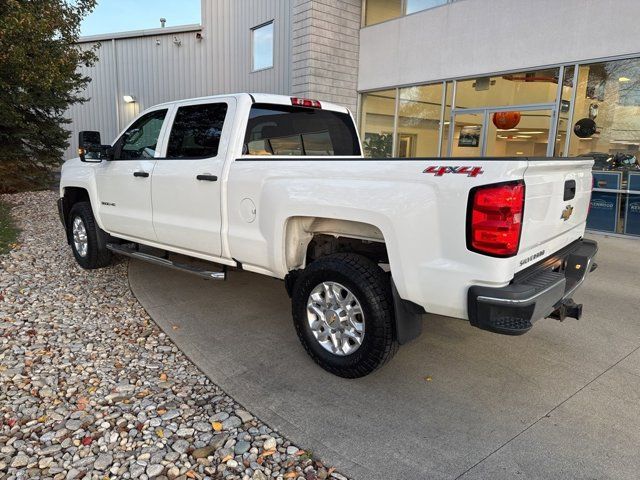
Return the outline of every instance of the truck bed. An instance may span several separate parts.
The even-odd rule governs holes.
[[[366,223],[380,229],[388,251],[391,270],[401,297],[424,307],[427,311],[444,315],[467,318],[465,295],[471,284],[493,287],[505,286],[533,260],[541,260],[583,236],[591,189],[591,160],[582,158],[393,158],[375,159],[348,157],[303,157],[243,156],[232,162],[228,181],[233,187],[228,189],[228,240],[233,258],[243,258],[243,265],[283,278],[290,269],[298,267],[287,263],[286,226],[293,218],[337,218]],[[470,191],[477,186],[524,180],[526,192],[521,243],[518,255],[508,258],[495,258],[470,251],[467,246],[467,216]],[[241,213],[245,199],[251,199],[258,213],[259,229],[249,228]],[[564,201],[566,183],[576,182],[572,200]],[[562,216],[567,204],[573,208],[571,216],[565,221]]]

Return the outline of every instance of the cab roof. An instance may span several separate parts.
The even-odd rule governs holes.
[[[232,97],[239,98],[250,98],[253,103],[262,103],[292,106],[292,99],[297,97],[263,93],[236,93],[234,94],[228,94],[208,96],[165,102],[154,106],[154,107],[174,105],[175,104],[189,104],[189,102],[200,102],[207,99],[214,100]],[[321,104],[321,109],[345,113],[350,112],[347,108],[339,105],[319,100]]]

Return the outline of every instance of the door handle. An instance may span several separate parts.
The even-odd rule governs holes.
[[[133,173],[134,178],[135,177],[145,177],[143,178],[149,177],[149,173],[144,171],[137,171]]]
[[[209,181],[214,182],[218,180],[218,177],[214,175],[206,174],[201,174],[196,176],[197,180],[202,181]]]

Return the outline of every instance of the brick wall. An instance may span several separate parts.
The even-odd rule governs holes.
[[[331,102],[346,106],[355,113],[357,102],[357,86],[359,46],[359,32],[361,21],[362,0],[294,0],[292,16],[292,71],[291,76],[292,94]]]

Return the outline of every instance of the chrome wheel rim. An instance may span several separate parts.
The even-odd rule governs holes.
[[[88,250],[88,241],[86,229],[84,223],[80,217],[75,217],[73,221],[72,227],[72,231],[73,241],[74,247],[79,256],[86,257]]]
[[[307,315],[308,323],[312,333],[319,344],[326,350],[335,355],[346,356],[354,353],[362,344],[365,333],[365,319],[362,307],[355,295],[348,289],[339,283],[327,281],[316,286],[309,295],[307,306]]]

